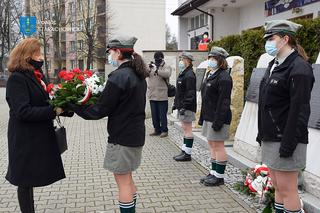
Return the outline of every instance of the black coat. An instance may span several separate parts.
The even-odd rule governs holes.
[[[219,69],[212,75],[205,80],[202,85],[201,92],[202,100],[201,113],[200,117],[202,120],[209,121],[215,123],[219,126],[221,126],[224,124],[231,124],[232,115],[230,107],[231,103],[231,95],[233,84],[232,79],[228,71]]]
[[[271,77],[270,75],[270,71],[274,61],[270,62],[269,66],[264,77],[261,82],[259,98],[258,121],[258,132],[257,141],[271,142],[281,142],[280,153],[289,156],[293,153],[298,143],[308,144],[308,122],[310,114],[310,103],[311,93],[314,82],[314,78],[311,65],[307,62],[296,51],[287,57],[285,61],[273,70]]]
[[[37,81],[33,73],[27,71],[23,72],[17,71],[12,73],[7,82],[6,95],[6,99],[10,109],[9,116],[8,132],[9,164],[6,179],[12,184],[18,186],[31,186],[35,187],[48,185],[65,178],[64,170],[61,158],[55,136],[53,120],[56,116],[52,106],[48,105],[49,96]]]
[[[189,110],[195,112],[196,112],[197,103],[196,102],[197,97],[196,96],[196,77],[194,72],[192,66],[188,66],[184,71],[180,73],[177,79],[176,86],[176,93],[174,101],[174,108],[179,110],[182,109]]]
[[[136,147],[143,146],[145,142],[145,116],[146,94],[147,85],[145,79],[141,79],[136,75],[134,70],[130,67],[128,62],[121,64],[119,68],[111,73],[108,78],[105,88],[95,105],[87,106],[70,105],[70,109],[74,111],[83,118],[89,120],[96,120],[108,116],[108,127],[107,127],[109,135],[108,140],[109,143],[118,144],[131,147]]]

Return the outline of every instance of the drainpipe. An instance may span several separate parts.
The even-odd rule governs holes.
[[[201,12],[211,17],[211,34],[212,38],[211,38],[213,42],[214,36],[214,16],[211,14],[198,8],[193,6],[192,3],[189,4],[190,8],[191,8]]]

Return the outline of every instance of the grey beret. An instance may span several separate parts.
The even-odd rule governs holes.
[[[133,49],[134,46],[137,40],[137,38],[135,37],[121,37],[117,38],[111,39],[107,45],[107,49],[106,51],[107,53],[110,49],[115,48],[119,49],[124,48]]]
[[[273,21],[269,21],[265,22],[265,33],[264,38],[267,38],[273,35],[278,33],[282,33],[292,35],[294,36],[298,30],[298,29],[302,27],[302,25],[286,20],[271,20]]]
[[[220,56],[226,58],[229,56],[229,53],[224,49],[220,47],[215,46],[213,47],[212,47],[208,55],[208,57],[215,56]]]
[[[193,55],[189,52],[182,52],[182,55],[181,53],[180,57],[190,59],[188,60],[194,61]]]

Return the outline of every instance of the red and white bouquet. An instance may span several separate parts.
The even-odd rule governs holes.
[[[70,71],[63,70],[59,72],[58,76],[62,82],[58,85],[50,84],[47,87],[47,91],[51,99],[49,103],[55,107],[65,108],[69,103],[73,104],[84,105],[90,105],[96,103],[97,100],[101,93],[104,89],[105,83],[102,78],[92,72],[93,71],[87,70],[81,71],[78,67]]]

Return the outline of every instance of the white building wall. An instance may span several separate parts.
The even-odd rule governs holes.
[[[188,33],[188,18],[179,17],[178,22],[179,26],[178,35],[178,49],[181,50],[186,50],[190,49]]]
[[[253,3],[251,3],[245,6],[240,8],[240,16],[239,21],[240,19],[240,24],[239,33],[244,30],[261,26],[263,26],[265,21],[265,6],[264,1],[256,1]]]
[[[164,50],[166,46],[165,35],[166,31],[165,24],[166,17],[165,19],[165,0],[160,0],[156,1],[152,0],[137,0],[133,1],[113,0],[108,1],[109,10],[111,14],[110,27],[111,25],[111,38],[115,36],[134,36],[138,38],[138,40],[135,46],[136,51],[141,54],[143,50]]]
[[[222,8],[215,8],[214,15],[214,40],[219,40],[223,37],[227,35],[238,34],[239,32],[239,17],[240,13],[238,8],[226,8],[223,13]]]

